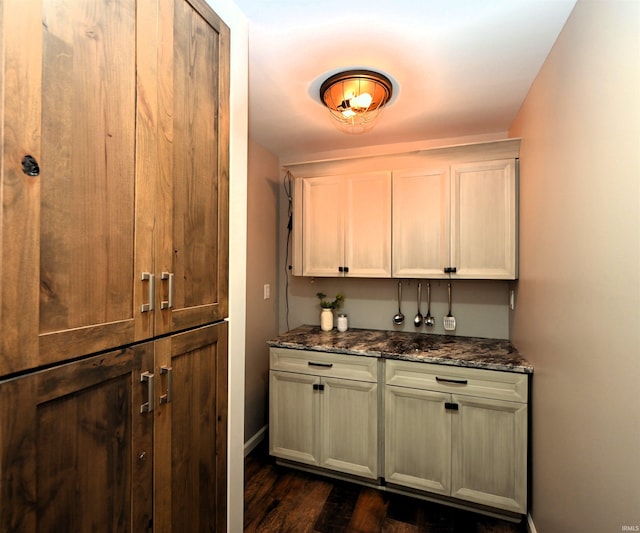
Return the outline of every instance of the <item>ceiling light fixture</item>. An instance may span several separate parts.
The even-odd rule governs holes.
[[[381,113],[392,96],[392,83],[387,77],[377,72],[366,70],[349,70],[333,75],[323,82],[320,89],[320,100],[329,110],[332,116],[338,123],[338,127],[343,131],[356,134],[365,132],[372,128]]]

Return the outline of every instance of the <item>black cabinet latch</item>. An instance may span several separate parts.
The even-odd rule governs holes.
[[[445,267],[444,269],[444,273],[449,273],[449,274],[458,272],[456,267]]]
[[[459,407],[457,403],[445,402],[444,407],[445,405],[445,409],[449,410],[453,410],[458,411],[459,409]]]

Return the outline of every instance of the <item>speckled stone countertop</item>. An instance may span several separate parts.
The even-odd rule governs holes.
[[[350,329],[345,332],[338,332],[335,328],[329,332],[321,331],[319,326],[302,325],[267,342],[269,346],[325,352],[358,355],[432,363],[522,373],[533,373],[533,366],[521,356],[515,347],[508,340],[430,334],[361,329]]]

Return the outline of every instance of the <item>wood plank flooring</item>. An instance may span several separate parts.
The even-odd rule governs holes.
[[[302,533],[515,533],[527,533],[526,522],[517,524],[416,499],[332,479],[276,465],[274,460],[268,456],[265,445],[260,445],[245,459],[245,473],[244,532],[274,533],[279,532]]]

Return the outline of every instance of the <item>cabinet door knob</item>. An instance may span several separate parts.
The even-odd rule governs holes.
[[[39,175],[40,171],[39,166],[37,160],[33,156],[29,155],[25,155],[22,160],[22,169],[24,174],[34,177]]]

